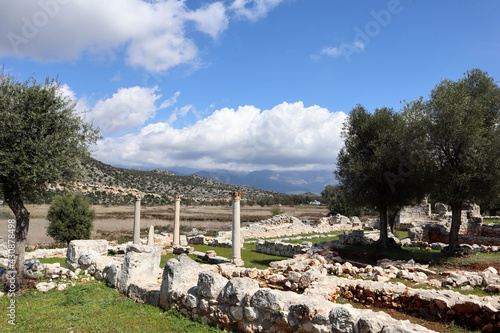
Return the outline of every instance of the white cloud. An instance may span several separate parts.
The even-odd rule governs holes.
[[[88,115],[88,118],[93,119],[94,123],[101,128],[101,131],[106,135],[114,134],[132,130],[137,127],[142,125],[149,119],[154,117],[158,108],[155,102],[162,96],[156,93],[158,89],[157,87],[151,88],[137,87],[122,88],[110,98],[101,100],[97,102]]]
[[[126,61],[131,65],[139,66],[151,71],[163,71],[182,63],[188,63],[196,60],[198,50],[193,40],[187,37],[185,33],[186,25],[192,22],[196,29],[215,38],[228,27],[228,20],[223,2],[215,2],[194,10],[188,8],[184,0],[159,0],[155,1],[137,0],[70,0],[18,0],[0,2],[0,12],[9,14],[3,16],[0,22],[0,57],[10,56],[27,57],[40,61],[64,61],[77,59],[86,53],[113,57],[119,48],[125,47],[126,53]]]
[[[333,168],[335,159],[343,143],[340,135],[346,114],[342,112],[332,112],[318,106],[304,107],[303,102],[291,103],[285,102],[269,110],[262,111],[253,106],[240,106],[237,110],[226,108],[214,111],[211,115],[198,121],[193,125],[178,129],[173,127],[167,122],[159,122],[145,126],[137,133],[115,138],[107,138],[99,142],[96,157],[108,163],[135,166],[179,166],[195,168],[229,168],[235,170],[282,169],[325,169]]]
[[[266,16],[269,11],[270,11],[280,4],[284,0],[234,0],[230,7],[234,11],[237,16],[243,17],[251,21],[256,21],[261,18]]]
[[[89,54],[98,58],[105,57],[114,58],[120,50],[125,50],[125,60],[129,65],[141,67],[151,72],[161,72],[180,64],[198,64],[198,49],[194,40],[186,36],[187,26],[191,24],[195,29],[216,39],[222,32],[228,28],[229,20],[228,12],[237,17],[242,17],[255,21],[264,16],[284,0],[236,0],[229,5],[224,1],[216,1],[196,9],[189,8],[184,0],[105,0],[17,0],[13,1],[0,1],[0,12],[9,14],[3,15],[0,24],[0,57],[16,56],[21,58],[26,57],[39,61],[65,61],[74,60]]]
[[[187,13],[186,17],[194,21],[196,25],[198,30],[203,32],[213,37],[213,38],[217,38],[220,33],[225,30],[228,26],[229,19],[226,15],[226,9],[221,2],[216,2],[195,11]]]
[[[340,46],[330,47],[323,47],[320,52],[320,54],[325,55],[331,57],[337,57],[342,55],[349,61],[352,54],[355,53],[359,53],[365,50],[365,44],[361,41],[355,41],[352,43],[341,43]],[[317,55],[312,55],[313,59],[317,58]]]
[[[342,51],[340,48],[336,47],[325,47],[321,50],[321,54],[324,54],[332,57],[336,57],[342,55]]]

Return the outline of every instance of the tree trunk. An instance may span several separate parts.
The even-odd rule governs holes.
[[[13,212],[16,218],[15,239],[16,244],[15,247],[15,267],[17,274],[17,282],[21,279],[24,274],[25,249],[29,225],[29,216],[30,214],[24,205],[23,200],[19,198],[13,199],[5,199],[10,208]]]
[[[378,241],[377,242],[378,247],[383,248],[381,249],[386,249],[388,244],[388,233],[387,226],[388,228],[387,217],[387,208],[388,207],[384,206],[379,208],[380,224],[380,236]]]
[[[462,204],[460,203],[458,204],[453,204],[451,205],[452,211],[452,220],[451,227],[449,235],[449,250],[453,251],[459,248],[459,241],[458,237],[461,223],[461,218]]]

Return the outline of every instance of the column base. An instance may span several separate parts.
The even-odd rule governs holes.
[[[242,266],[244,265],[244,261],[240,258],[233,258],[232,260],[231,258],[231,263],[232,263],[237,266]]]

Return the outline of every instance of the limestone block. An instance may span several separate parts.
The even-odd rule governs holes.
[[[52,289],[56,288],[56,283],[52,282],[46,283],[48,282],[41,282],[36,285],[36,289],[42,292],[45,292]]]
[[[107,274],[105,279],[108,286],[113,288],[117,288],[119,286],[121,274],[121,270],[122,266],[121,263],[114,263],[109,266],[109,267],[107,271]]]
[[[66,267],[74,271],[79,266],[78,261],[81,255],[89,251],[93,251],[100,255],[107,255],[108,249],[108,244],[107,240],[72,240],[67,248],[66,257]]]
[[[228,282],[228,279],[224,277],[219,274],[209,271],[205,271],[198,274],[198,281],[197,285],[200,296],[211,299],[215,299],[218,297],[222,290]]]
[[[95,251],[91,249],[91,250],[84,252],[78,259],[79,268],[83,270],[85,270],[89,268],[93,263],[95,259],[101,256],[101,254],[100,254]]]
[[[220,295],[220,302],[229,304],[233,305],[242,306],[246,301],[247,296],[251,297],[255,291],[259,290],[259,286],[258,282],[247,277],[242,278],[235,278],[229,281],[224,287]]]
[[[105,256],[101,256],[99,257],[94,259],[94,263],[96,271],[103,271],[112,264],[116,262],[112,257]]]
[[[285,293],[267,288],[263,288],[256,291],[251,299],[251,305],[255,307],[260,310],[262,310],[273,313],[278,313],[283,310],[286,303]]]
[[[310,270],[309,270],[303,274],[302,275],[300,279],[298,284],[300,289],[305,289],[310,286],[313,282],[318,280],[322,273],[315,268],[314,268]]]
[[[127,245],[126,255],[122,266],[120,279],[119,290],[125,294],[130,283],[140,281],[156,281],[160,272],[161,248],[159,247],[134,244]]]
[[[329,314],[330,322],[332,326],[334,332],[344,332],[349,333],[354,331],[354,328],[357,323],[357,317],[356,310],[352,306],[348,304],[344,305],[335,304],[335,305]]]
[[[197,285],[199,273],[203,270],[200,264],[197,263],[185,254],[181,254],[176,258],[170,259],[165,266],[163,273],[162,282],[160,292],[160,297],[159,306],[165,309],[169,306],[171,295],[174,291],[185,295],[189,289]]]
[[[158,306],[159,301],[160,289],[160,284],[156,282],[134,282],[129,285],[128,292],[128,297],[133,299],[142,303],[149,304],[154,306]]]

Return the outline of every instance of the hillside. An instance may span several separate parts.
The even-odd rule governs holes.
[[[180,176],[166,170],[158,169],[151,171],[144,171],[114,167],[93,159],[88,159],[82,166],[83,176],[77,184],[61,184],[53,188],[48,197],[36,201],[49,202],[54,195],[66,190],[70,187],[81,191],[95,204],[128,204],[133,202],[135,194],[140,194],[144,196],[143,203],[156,205],[169,203],[173,202],[173,196],[179,194],[183,195],[183,199],[198,203],[212,204],[218,201],[228,201],[230,197],[229,192],[236,191],[244,192],[244,199],[256,201],[283,197],[284,195],[276,192],[259,190],[248,186],[224,184],[211,178],[194,175],[186,176]]]

